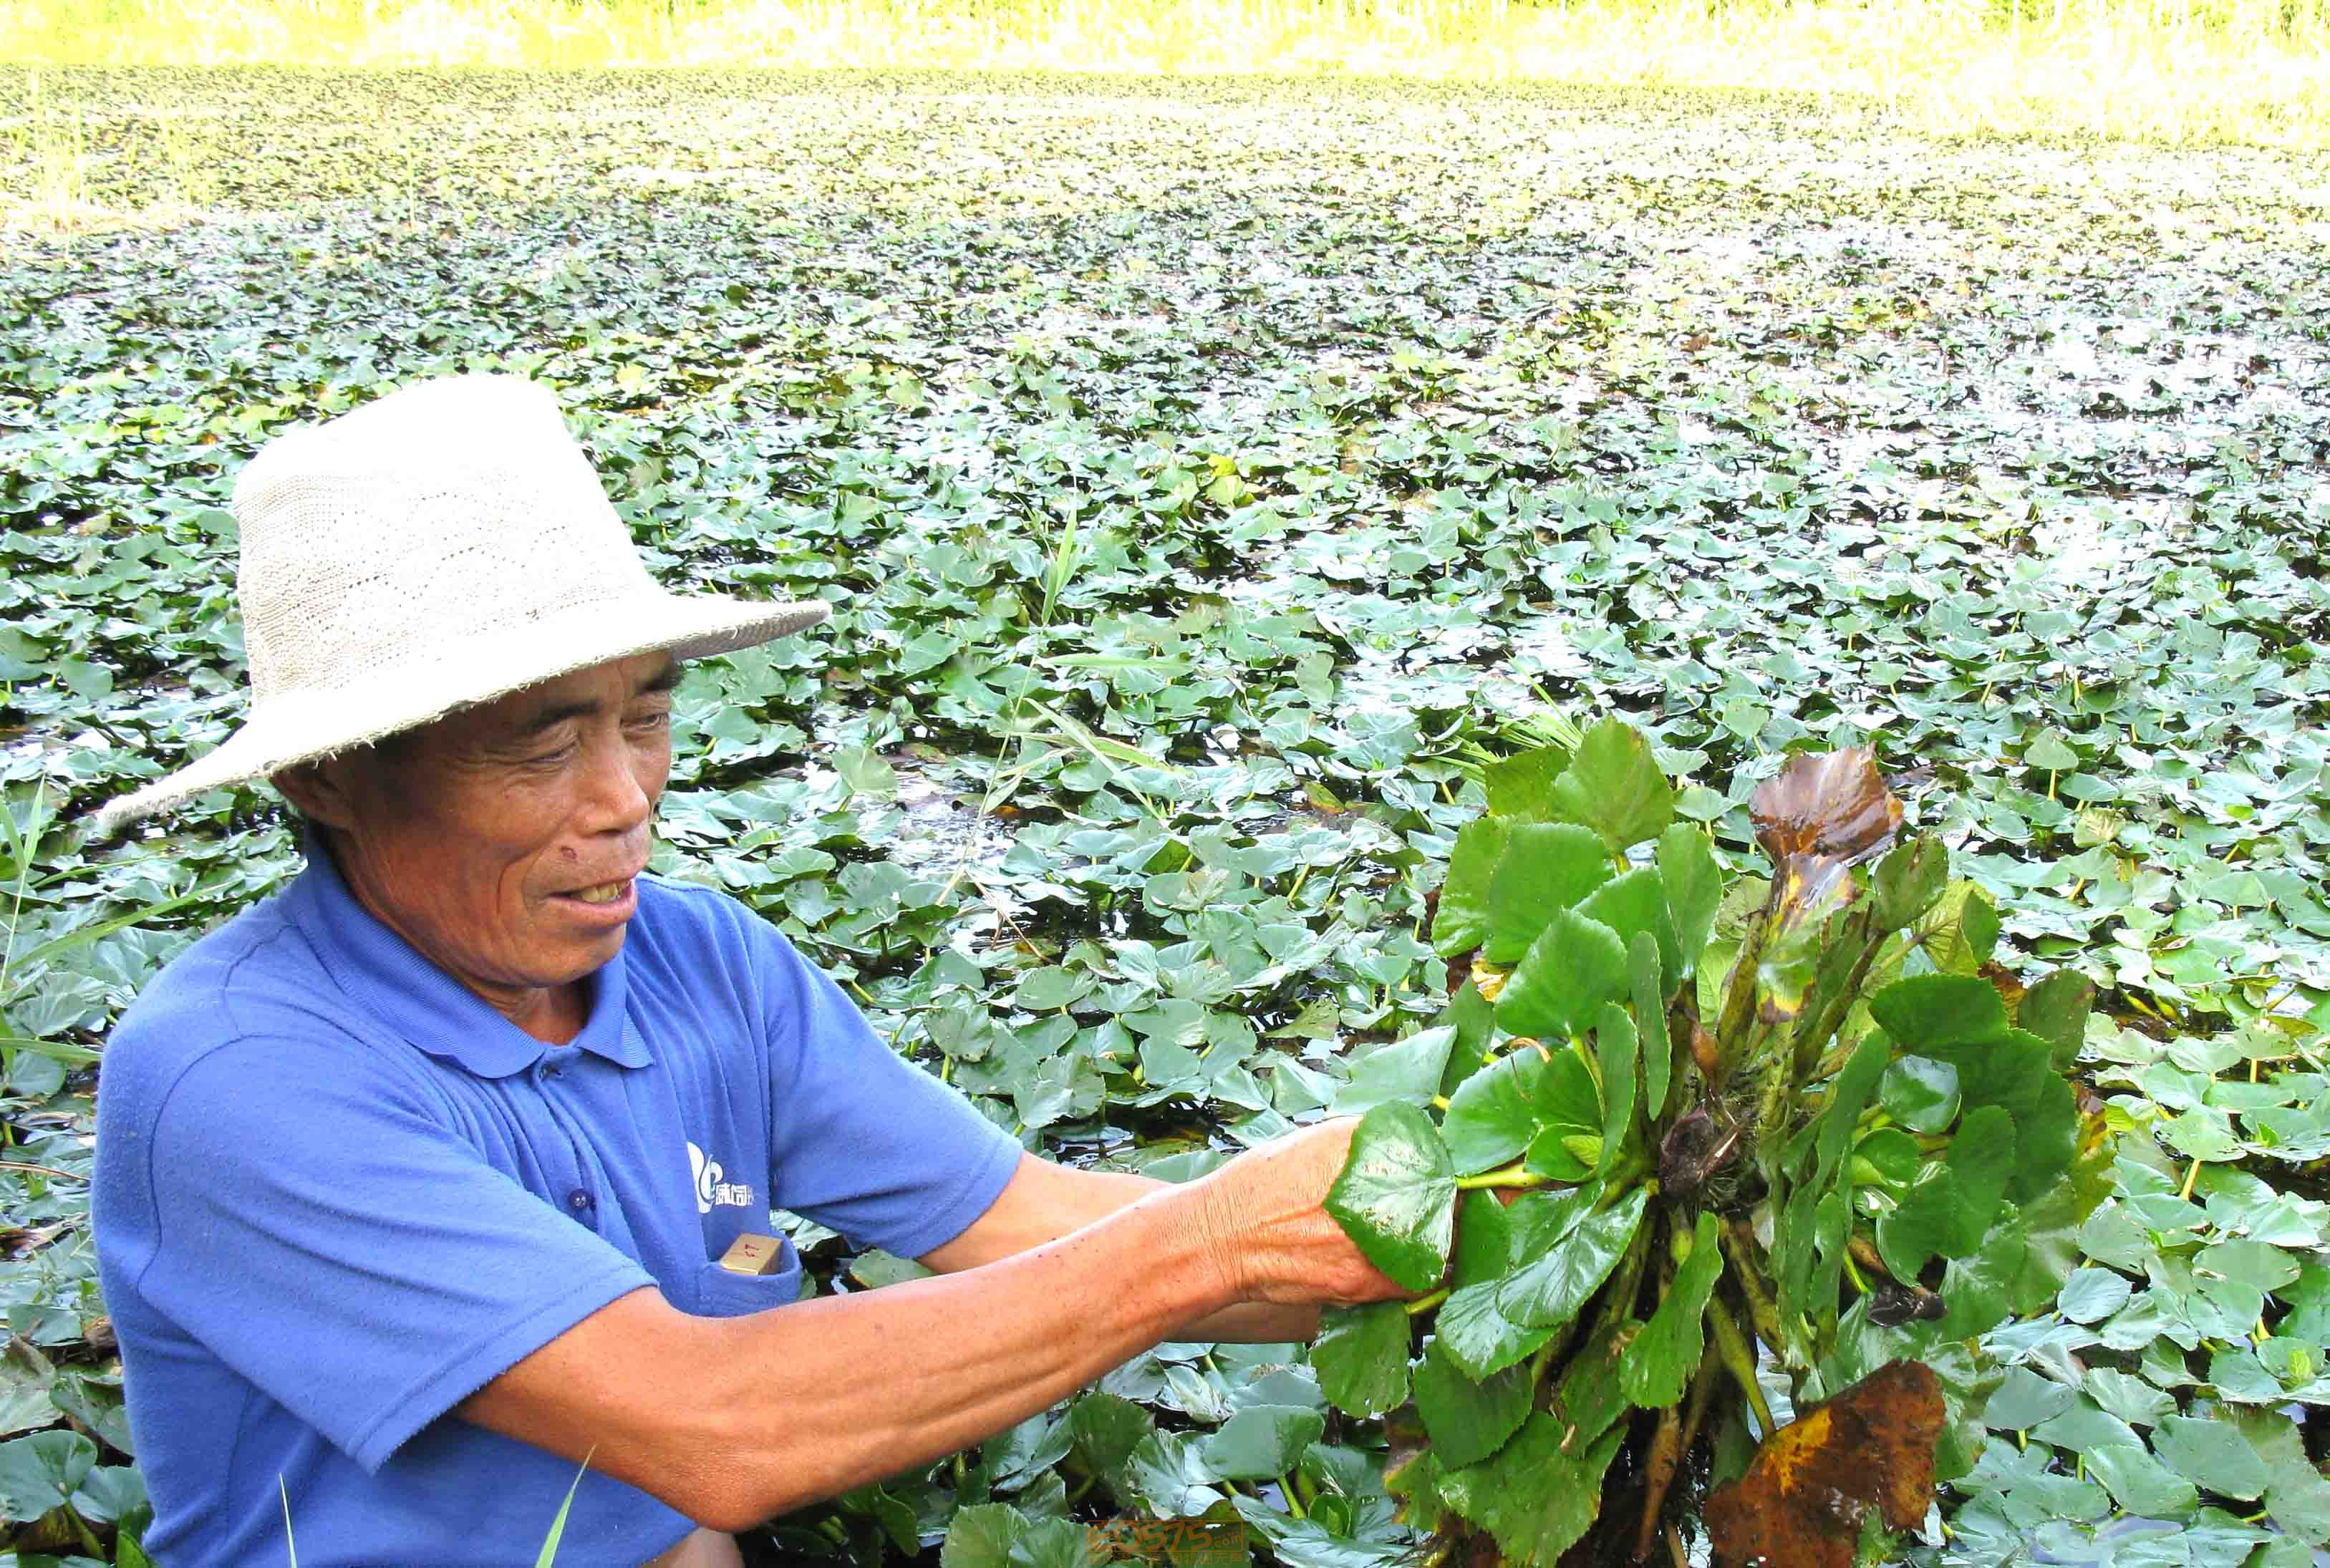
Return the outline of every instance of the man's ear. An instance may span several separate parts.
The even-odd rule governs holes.
[[[270,775],[270,783],[308,819],[327,827],[345,830],[352,827],[355,812],[345,788],[342,770],[325,761],[311,761],[293,765]]]

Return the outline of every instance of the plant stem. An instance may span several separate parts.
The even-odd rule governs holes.
[[[1706,1348],[1687,1395],[1681,1439],[1681,1453],[1687,1456],[1695,1443],[1722,1365],[1721,1356],[1711,1342]]]
[[[97,1536],[82,1516],[68,1503],[62,1505],[62,1510],[82,1545],[91,1556],[102,1559],[106,1554]]]
[[[1777,1425],[1757,1378],[1753,1351],[1721,1300],[1710,1298],[1706,1314],[1718,1352],[1726,1369],[1741,1390],[1758,1425],[1758,1440],[1767,1440]]]
[[[1426,1295],[1406,1303],[1403,1308],[1407,1314],[1413,1317],[1435,1308],[1444,1301],[1451,1292],[1449,1287],[1443,1286]]]
[[[1639,1563],[1648,1556],[1658,1536],[1660,1515],[1682,1456],[1681,1422],[1678,1407],[1671,1405],[1663,1409],[1643,1459],[1643,1503],[1633,1560]]]
[[[1567,1335],[1558,1334],[1549,1339],[1531,1358],[1529,1373],[1530,1385],[1533,1389],[1540,1383],[1555,1355],[1566,1339]]]
[[[1510,1166],[1468,1176],[1456,1178],[1455,1186],[1460,1191],[1501,1188],[1530,1189],[1552,1184],[1554,1177],[1528,1171],[1522,1162],[1515,1162]]]
[[[1755,1254],[1752,1238],[1736,1227],[1736,1223],[1720,1228],[1719,1234],[1732,1267],[1729,1271],[1748,1308],[1750,1320],[1759,1337],[1777,1348],[1785,1343],[1783,1327],[1771,1294],[1766,1289]]]
[[[1289,1515],[1297,1521],[1307,1517],[1306,1511],[1288,1475],[1282,1473],[1278,1478],[1278,1483]]]

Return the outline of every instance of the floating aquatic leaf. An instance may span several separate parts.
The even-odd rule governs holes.
[[[1378,1415],[1402,1403],[1408,1394],[1411,1321],[1402,1303],[1393,1300],[1322,1313],[1321,1331],[1312,1346],[1310,1358],[1325,1396],[1339,1408],[1357,1415]]]

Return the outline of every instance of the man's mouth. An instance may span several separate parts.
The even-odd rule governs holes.
[[[608,904],[619,901],[630,890],[630,879],[627,878],[571,891],[564,895],[589,904]]]

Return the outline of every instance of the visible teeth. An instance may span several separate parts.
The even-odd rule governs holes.
[[[620,897],[628,883],[619,881],[577,890],[570,895],[582,902],[597,904],[611,902]]]

